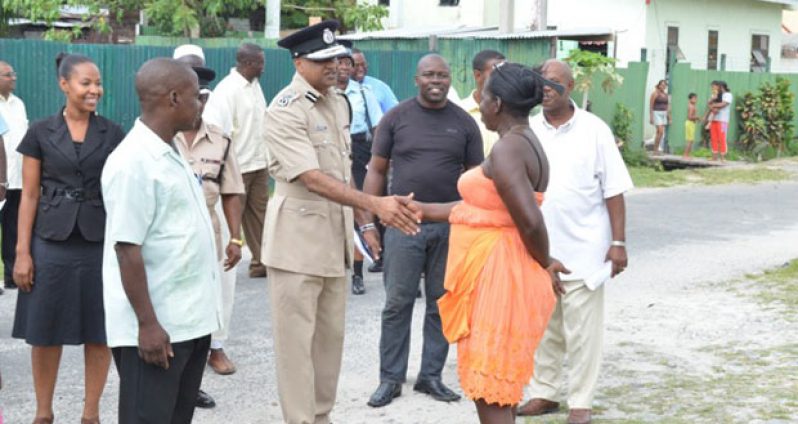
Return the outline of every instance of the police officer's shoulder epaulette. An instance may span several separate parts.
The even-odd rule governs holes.
[[[307,91],[304,97],[310,101],[310,102],[315,104],[319,99],[319,97],[314,93],[310,91]]]
[[[281,107],[285,107],[289,105],[299,97],[298,93],[294,90],[288,89],[283,92],[276,100],[276,104]]]

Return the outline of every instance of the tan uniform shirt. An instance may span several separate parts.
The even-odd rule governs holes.
[[[298,273],[327,277],[345,277],[346,266],[352,264],[353,246],[353,208],[341,205],[309,191],[297,177],[310,170],[318,170],[346,184],[350,184],[351,172],[351,144],[349,132],[349,111],[345,97],[331,88],[323,94],[319,92],[296,73],[291,83],[275,96],[267,111],[265,123],[266,143],[270,154],[269,173],[275,180],[275,191],[266,214],[262,252],[262,262],[267,266]]]
[[[228,152],[226,160],[223,160],[228,141],[223,135],[222,131],[219,127],[203,122],[190,148],[182,132],[175,135],[175,142],[181,155],[188,163],[197,177],[202,179],[202,187],[215,235],[215,241],[217,249],[217,257],[220,261],[223,257],[220,221],[215,209],[221,195],[236,194],[245,194],[245,189],[235,154],[232,150]],[[215,181],[221,175],[221,184]]]
[[[479,106],[473,96],[475,91],[472,91],[469,95],[461,100],[458,105],[473,117],[479,128],[483,143],[484,157],[488,156],[494,144],[498,141],[499,137],[498,133],[487,129],[482,121]]]

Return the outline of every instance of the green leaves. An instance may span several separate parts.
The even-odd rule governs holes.
[[[342,23],[341,33],[357,28],[361,31],[374,31],[383,30],[382,19],[388,16],[389,12],[385,6],[361,3],[356,0],[307,0],[305,1],[283,1],[282,6],[282,12],[286,15],[284,21],[287,27],[292,28],[303,27],[307,25],[309,16],[317,16],[327,19],[337,19]]]
[[[622,103],[618,102],[616,105],[614,114],[611,125],[614,136],[615,134],[616,140],[622,141],[622,145],[626,145],[632,138],[632,123],[634,119],[634,115],[632,111]]]
[[[593,85],[594,77],[602,74],[604,77],[600,84],[603,91],[607,93],[612,93],[616,87],[623,83],[623,78],[620,74],[616,72],[615,66],[617,59],[607,57],[598,53],[574,49],[569,52],[569,56],[564,60],[572,67],[575,84],[575,90],[583,93],[583,102],[582,107],[585,108],[587,104],[588,94]]]
[[[741,133],[739,143],[755,157],[759,157],[764,150],[771,148],[779,155],[790,147],[794,134],[793,120],[795,116],[793,108],[794,95],[790,89],[790,81],[779,76],[775,82],[764,82],[756,93],[749,92],[744,94],[736,109],[739,113]]]

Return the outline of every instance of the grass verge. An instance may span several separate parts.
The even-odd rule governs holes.
[[[792,174],[786,170],[761,166],[749,168],[721,168],[687,169],[668,171],[663,171],[652,167],[632,166],[628,168],[633,181],[636,187],[670,187],[690,184],[697,185],[717,185],[737,183],[752,184],[769,181],[782,181],[792,178]]]

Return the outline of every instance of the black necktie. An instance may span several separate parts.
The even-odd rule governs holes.
[[[369,112],[368,105],[364,91],[364,87],[361,82],[360,87],[360,93],[362,97],[364,103],[365,117],[367,125],[367,130],[366,132],[368,137],[370,138],[372,129],[373,127]]]

